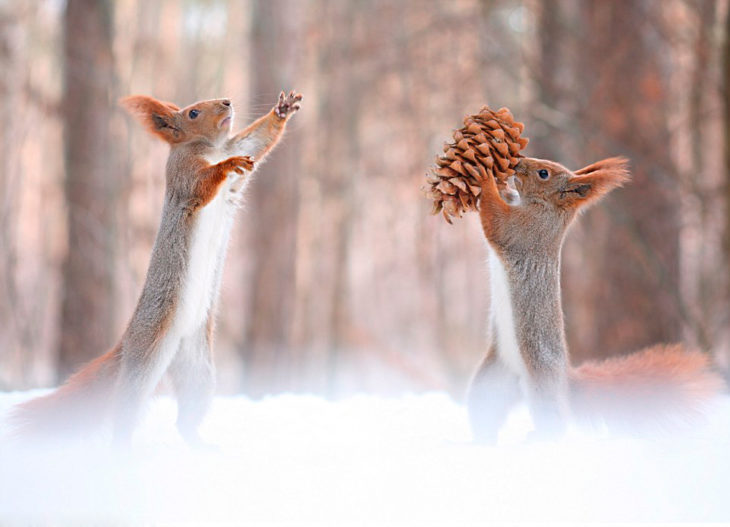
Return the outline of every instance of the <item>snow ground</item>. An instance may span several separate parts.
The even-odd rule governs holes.
[[[120,459],[100,437],[83,445],[30,452],[0,444],[0,525],[172,525],[208,525],[215,522],[252,525],[482,525],[487,521],[503,523],[559,521],[610,522],[730,522],[730,398],[719,399],[705,424],[686,433],[669,437],[637,438],[601,435],[573,428],[560,443],[530,444],[522,441],[531,424],[524,408],[513,414],[496,447],[471,445],[465,409],[441,392],[390,399],[363,395],[336,402],[305,395],[282,395],[256,401],[241,397],[217,398],[201,434],[219,448],[213,451],[191,451],[174,431],[175,402],[166,396],[155,401],[136,435],[133,453]],[[0,394],[0,417],[14,404],[40,392]]]

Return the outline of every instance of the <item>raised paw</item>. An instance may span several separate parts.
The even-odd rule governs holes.
[[[228,169],[238,174],[242,174],[246,171],[252,171],[254,168],[254,163],[253,159],[249,156],[235,156],[225,160]]]
[[[274,109],[276,114],[280,118],[287,118],[300,109],[300,103],[303,97],[294,91],[290,91],[287,96],[283,91],[279,94],[279,99]]]

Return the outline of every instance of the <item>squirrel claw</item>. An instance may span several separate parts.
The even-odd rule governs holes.
[[[280,92],[279,99],[274,111],[279,118],[286,118],[300,109],[300,103],[303,97],[299,94],[292,90],[287,96],[284,91]]]
[[[245,171],[252,171],[254,168],[254,163],[253,159],[249,156],[235,156],[228,159],[227,162],[229,164],[230,170],[238,174],[244,174]]]

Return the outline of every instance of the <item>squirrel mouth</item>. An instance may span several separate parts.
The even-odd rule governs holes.
[[[231,117],[230,115],[221,120],[219,124],[219,128],[223,129],[224,128],[231,125]]]

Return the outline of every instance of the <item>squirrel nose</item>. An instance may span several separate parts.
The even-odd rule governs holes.
[[[223,104],[223,105],[228,107],[231,106],[231,101],[229,99],[225,99],[220,102]]]

